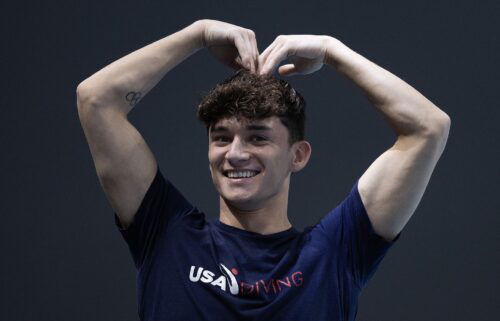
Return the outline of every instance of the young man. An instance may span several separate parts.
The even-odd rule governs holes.
[[[250,30],[219,21],[204,19],[126,56],[104,68],[81,83],[77,88],[79,114],[101,184],[114,210],[116,223],[128,244],[138,271],[137,279],[140,320],[355,320],[357,308],[357,298],[389,248],[394,244],[419,203],[435,166],[446,144],[450,123],[447,115],[405,82],[351,50],[338,40],[330,36],[300,35],[280,36],[259,56],[254,33]],[[284,81],[275,79],[271,74],[285,58],[292,63],[278,68],[279,75],[308,74],[320,69],[323,64],[330,65],[356,83],[393,128],[397,137],[395,144],[378,158],[354,184],[349,195],[317,224],[300,232],[292,227],[287,216],[288,192],[291,174],[305,167],[311,154],[311,146],[304,138],[304,99]],[[148,91],[173,67],[201,48],[206,48],[220,61],[240,71],[213,89],[200,103],[198,117],[205,123],[209,137],[209,160],[213,183],[220,195],[220,218],[208,223],[204,214],[189,202],[162,173],[151,151],[139,133],[127,120],[127,114]]]

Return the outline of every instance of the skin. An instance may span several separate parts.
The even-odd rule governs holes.
[[[280,35],[259,55],[255,33],[249,29],[216,20],[202,19],[177,32],[148,45],[125,56],[100,70],[79,84],[77,91],[78,114],[87,138],[99,179],[108,198],[125,228],[130,224],[155,174],[157,163],[155,157],[138,131],[127,119],[127,115],[166,73],[195,52],[204,48],[222,63],[236,69],[244,68],[259,74],[271,74],[284,59],[290,62],[278,68],[279,75],[309,74],[320,69],[325,64],[330,65],[357,85],[392,128],[396,136],[394,145],[377,158],[359,179],[359,193],[375,231],[389,242],[400,232],[413,214],[428,184],[431,175],[445,147],[451,123],[450,117],[406,82],[360,55],[333,37],[320,35]],[[243,163],[248,156],[253,165],[267,165],[266,179],[272,176],[276,181],[256,184],[258,190],[248,191],[241,190],[234,196],[220,183],[222,201],[220,215],[222,220],[235,226],[263,233],[282,229],[289,224],[286,215],[288,181],[280,168],[273,166],[273,157],[280,159],[285,149],[261,149],[249,144],[241,144],[241,159],[235,163]],[[234,147],[238,150],[240,136],[235,134]],[[253,217],[256,223],[243,219]],[[242,215],[253,211],[256,215]],[[283,167],[290,169],[290,162]],[[287,156],[295,155],[296,149]],[[272,154],[260,153],[265,150]],[[218,179],[217,173],[212,174]]]
[[[338,40],[330,36],[316,35],[280,35],[261,53],[255,62],[256,47],[253,41],[244,41],[237,46],[243,62],[251,62],[251,72],[254,72],[254,63],[257,67],[255,72],[261,75],[271,74],[277,69],[280,76],[303,75],[310,74],[322,68],[323,64],[328,64],[355,83],[384,117],[394,131],[397,138],[395,144],[374,161],[359,179],[358,187],[361,199],[376,233],[391,242],[401,231],[414,213],[429,182],[432,173],[445,147],[450,127],[450,117],[411,86],[393,74],[370,61],[346,46]],[[226,218],[229,211],[221,206],[221,220]],[[287,201],[283,196],[280,202],[286,205]],[[285,59],[290,63],[279,66]],[[226,219],[233,224],[237,224],[235,220]],[[241,219],[242,215],[232,214]]]
[[[306,166],[311,154],[311,145],[306,141],[297,142],[290,147],[288,143],[288,129],[274,116],[258,122],[273,129],[268,133],[245,130],[247,119],[240,123],[234,118],[220,120],[212,128],[222,125],[229,129],[220,139],[221,134],[213,135],[211,130],[209,134],[209,166],[214,185],[219,194],[220,214],[220,221],[231,226],[263,234],[275,233],[291,228],[287,213],[290,178],[291,172],[297,172]],[[203,23],[202,42],[209,52],[221,62],[235,69],[244,68],[253,73],[261,74],[270,72],[273,66],[271,61],[267,62],[268,68],[262,72],[258,64],[263,64],[271,51],[267,50],[265,56],[259,55],[255,34],[252,30],[215,20],[205,19]],[[249,168],[263,170],[252,179],[250,184],[238,184],[225,176],[222,170],[237,168]],[[257,133],[267,139],[257,142],[252,140]]]
[[[210,131],[208,156],[213,183],[220,196],[220,221],[228,225],[262,234],[276,233],[288,229],[292,226],[289,221],[287,213],[290,178],[291,172],[297,172],[306,166],[311,154],[311,145],[306,141],[297,142],[290,147],[287,141],[289,132],[276,116],[260,122],[272,128],[272,132],[267,134],[265,142],[252,142],[252,135],[260,133],[246,130],[244,125],[234,118],[220,120],[216,125],[223,125],[229,129],[222,142],[218,133],[216,137]],[[243,67],[251,72],[263,75],[271,73],[280,61],[276,54],[281,47],[279,41],[272,44],[260,56],[254,31],[214,20],[205,20],[202,42],[218,60],[235,69]],[[304,50],[303,57],[294,60],[301,72],[308,73],[318,70],[323,64],[325,51],[319,38],[311,37],[307,43],[308,49]],[[237,184],[223,175],[222,170],[231,168],[250,168],[263,170],[248,184]],[[288,67],[280,69],[285,74],[290,75],[298,71]]]
[[[290,146],[288,142],[289,132],[277,117],[272,117],[252,122],[244,119],[240,122],[234,117],[219,120],[209,131],[209,145],[208,152],[209,166],[214,185],[220,196],[220,221],[228,225],[262,234],[276,233],[288,229],[292,226],[288,219],[287,212],[290,177],[292,172],[297,172],[306,166],[311,154],[311,145],[306,141],[299,141]],[[242,168],[260,170],[260,173],[243,183],[238,183],[222,174],[224,170]],[[272,129],[268,130],[258,130],[245,128],[250,124],[264,125]],[[221,126],[227,129],[221,132],[212,130]]]

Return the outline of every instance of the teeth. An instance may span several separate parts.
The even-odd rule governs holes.
[[[252,171],[246,170],[248,171],[236,171],[228,172],[227,176],[230,178],[246,178],[255,176],[258,172],[254,171]]]

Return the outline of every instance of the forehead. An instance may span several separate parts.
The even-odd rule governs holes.
[[[285,129],[286,129],[281,122],[277,116],[270,117],[258,120],[251,120],[244,118],[239,121],[234,117],[220,119],[220,120],[210,127],[210,133],[243,130],[255,131],[274,132],[278,133]]]

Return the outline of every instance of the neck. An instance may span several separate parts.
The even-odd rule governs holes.
[[[252,206],[245,206],[232,203],[220,197],[220,221],[225,224],[245,230],[258,233],[264,235],[276,233],[287,230],[292,227],[288,219],[287,213],[288,197],[288,189],[286,185],[279,193],[260,203]]]

